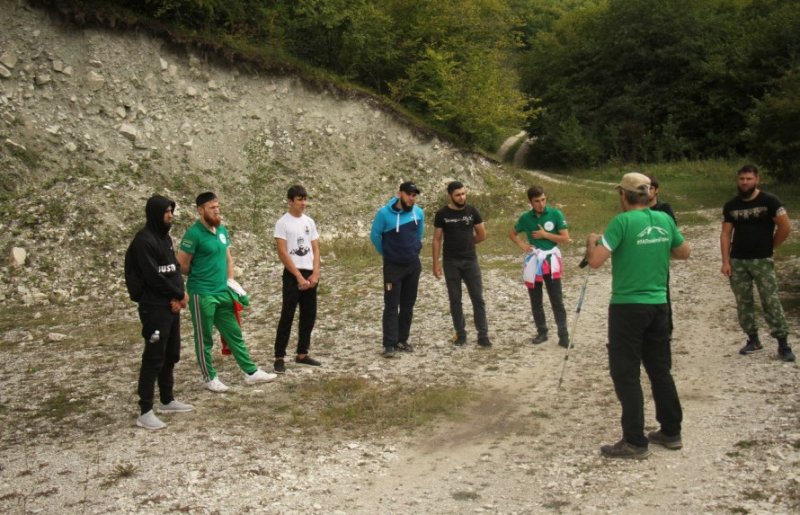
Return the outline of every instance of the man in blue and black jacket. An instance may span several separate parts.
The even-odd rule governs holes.
[[[415,203],[420,191],[413,182],[405,182],[400,185],[398,193],[390,202],[378,210],[371,228],[371,240],[376,249],[383,257],[384,307],[382,323],[383,333],[383,356],[387,358],[394,357],[397,350],[408,352],[413,352],[413,347],[408,341],[421,270],[419,255],[424,234],[424,213]]]

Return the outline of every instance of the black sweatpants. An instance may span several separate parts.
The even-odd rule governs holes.
[[[285,269],[282,276],[282,303],[281,314],[277,329],[274,348],[276,358],[285,358],[295,313],[299,305],[299,316],[297,354],[308,354],[310,346],[311,334],[314,328],[317,312],[317,297],[318,285],[306,290],[300,290],[297,279]],[[310,270],[300,270],[303,277],[307,278],[314,272]]]
[[[181,342],[179,314],[172,313],[169,306],[145,305],[139,305],[138,311],[140,320],[142,324],[142,336],[144,340],[144,346],[138,384],[139,405],[142,415],[153,408],[155,383],[158,383],[160,402],[166,405],[173,400],[174,379],[173,375],[174,365],[180,360],[180,346]],[[153,334],[157,329],[160,334],[159,340],[155,342],[149,342]]]
[[[383,268],[384,292],[384,308],[382,321],[383,333],[383,347],[387,349],[394,349],[399,342],[407,342],[410,334],[410,329],[413,317],[413,311],[417,296],[419,280],[421,272],[421,263],[418,261],[406,264],[397,264],[384,261]]]

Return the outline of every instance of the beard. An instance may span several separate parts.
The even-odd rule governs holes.
[[[745,190],[740,187],[737,187],[738,191],[738,195],[740,199],[744,199],[745,200],[750,198],[753,194],[756,188],[756,186],[754,186],[750,188]]]
[[[460,209],[465,207],[466,203],[466,201],[460,202],[456,200],[451,198],[451,200],[453,204],[455,207]]]
[[[206,223],[209,227],[214,227],[214,228],[218,227],[221,223],[221,217],[210,214],[204,213],[203,218]]]
[[[400,200],[400,204],[403,211],[408,212],[412,211],[413,208],[413,204],[410,205],[405,203],[401,198]]]

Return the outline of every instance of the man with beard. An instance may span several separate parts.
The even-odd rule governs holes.
[[[248,385],[275,380],[277,375],[262,371],[250,358],[234,309],[235,300],[247,305],[246,294],[233,279],[234,266],[230,249],[230,242],[226,228],[221,224],[220,205],[215,194],[211,192],[204,192],[197,197],[196,202],[199,219],[184,235],[177,258],[183,273],[188,275],[187,287],[194,331],[195,349],[206,389],[216,393],[226,392],[229,388],[221,382],[213,367],[211,352],[213,344],[212,333],[215,326],[227,343],[237,364],[245,374],[244,381]]]
[[[480,214],[476,208],[466,203],[466,189],[460,181],[452,181],[446,186],[450,202],[436,213],[434,221],[435,228],[432,246],[433,266],[433,274],[439,280],[442,275],[442,266],[438,260],[443,248],[443,265],[451,314],[455,331],[453,342],[456,346],[466,345],[466,325],[462,305],[462,279],[465,284],[472,303],[474,321],[478,334],[478,344],[483,347],[491,347],[491,342],[488,336],[488,324],[482,290],[481,272],[476,253],[476,244],[486,239],[486,229]]]
[[[723,209],[723,221],[720,239],[722,258],[721,272],[728,278],[736,300],[739,325],[748,337],[746,344],[739,350],[740,354],[747,355],[764,348],[760,341],[755,316],[753,289],[754,281],[758,290],[763,312],[772,336],[778,340],[778,358],[788,362],[796,361],[788,342],[788,325],[778,295],[778,286],[774,267],[773,252],[789,237],[791,226],[787,211],[778,197],[760,190],[758,169],[752,165],[745,165],[737,172],[738,196],[727,202]]]
[[[533,185],[526,192],[532,209],[523,213],[509,233],[511,240],[530,257],[529,262],[535,263],[535,279],[530,285],[526,282],[535,325],[537,330],[537,336],[532,339],[531,343],[538,345],[548,340],[548,329],[543,304],[543,288],[546,288],[556,323],[559,339],[558,344],[566,349],[569,345],[566,310],[564,306],[561,280],[562,260],[559,245],[569,243],[568,225],[563,214],[559,209],[547,206],[547,197],[542,187]],[[519,234],[525,234],[525,240],[520,239]]]
[[[144,348],[138,383],[140,415],[136,422],[137,426],[152,430],[162,429],[167,426],[153,413],[154,387],[158,383],[160,400],[159,413],[175,413],[192,411],[193,406],[176,400],[173,395],[174,379],[173,370],[180,357],[180,310],[186,307],[188,299],[169,233],[174,218],[175,202],[161,195],[154,195],[146,202],[146,225],[136,234],[125,255],[125,276],[131,299],[138,303],[138,312],[141,323]]]
[[[383,357],[388,358],[395,357],[396,351],[413,352],[413,345],[408,341],[413,315],[413,310],[416,299],[421,268],[419,257],[424,233],[424,212],[415,204],[419,190],[413,182],[408,181],[401,184],[397,195],[384,206],[378,210],[372,224],[370,238],[377,251],[383,258],[384,306],[382,321],[383,339]]]

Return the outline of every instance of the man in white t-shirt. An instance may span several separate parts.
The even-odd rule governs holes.
[[[275,355],[274,372],[281,374],[285,372],[284,360],[296,309],[299,305],[299,319],[297,353],[295,363],[303,365],[320,366],[320,362],[309,356],[311,333],[315,323],[317,308],[317,287],[320,275],[319,236],[315,223],[310,217],[304,214],[307,202],[307,191],[303,186],[294,185],[287,191],[288,211],[276,222],[274,234],[278,255],[284,266],[282,278],[282,307],[275,340]]]

